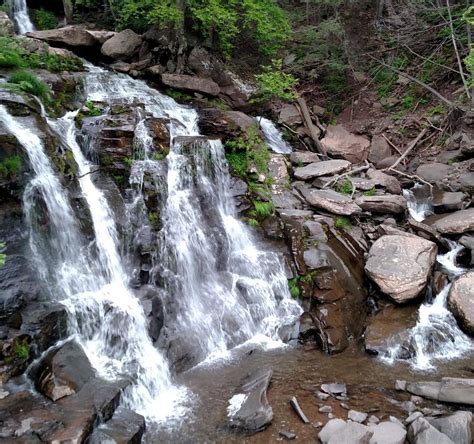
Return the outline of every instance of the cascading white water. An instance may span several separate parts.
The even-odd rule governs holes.
[[[432,199],[431,196],[426,196],[422,199],[419,199],[415,194],[424,192],[426,187],[425,185],[416,184],[411,190],[405,189],[403,191],[403,195],[407,201],[408,208],[410,216],[417,222],[421,222],[427,217],[433,213]]]
[[[438,294],[432,302],[423,303],[419,308],[417,324],[409,331],[406,344],[396,344],[390,348],[383,359],[390,363],[400,358],[402,345],[412,348],[412,356],[409,363],[417,370],[429,370],[434,369],[436,360],[447,360],[454,359],[474,350],[474,341],[460,330],[454,317],[447,307],[447,299],[451,283],[448,283]],[[448,241],[451,248],[446,254],[438,255],[437,261],[451,279],[463,274],[466,270],[456,265],[455,261],[458,254],[463,247],[452,241]]]
[[[270,149],[274,152],[284,154],[288,154],[292,152],[292,148],[283,138],[281,132],[277,128],[274,123],[270,120],[260,116],[255,118],[256,119],[265,136],[266,141]]]
[[[16,26],[17,30],[19,34],[24,34],[27,32],[33,31],[34,27],[28,14],[26,0],[7,0],[7,5],[9,9],[12,18]]]

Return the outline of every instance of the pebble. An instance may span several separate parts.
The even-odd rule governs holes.
[[[0,400],[6,398],[9,394],[9,392],[5,390],[0,388]]]
[[[321,390],[332,395],[338,395],[345,394],[347,390],[345,384],[335,383],[332,383],[328,384],[322,384],[321,386]]]
[[[353,410],[349,410],[348,415],[348,419],[358,423],[362,423],[366,420],[368,415],[365,413]]]
[[[417,405],[418,404],[422,403],[424,400],[425,399],[419,396],[413,395],[410,397],[410,401]]]
[[[321,413],[331,413],[332,411],[332,407],[330,406],[324,406],[320,407],[318,411]]]
[[[342,402],[340,404],[341,407],[347,410],[350,410],[350,408],[346,403]]]
[[[403,402],[402,402],[401,406],[406,412],[410,414],[417,410],[415,403],[411,401],[405,401]]]
[[[368,423],[373,424],[377,424],[381,421],[380,420],[377,416],[373,415],[371,415],[368,419]]]
[[[295,433],[287,431],[281,431],[280,430],[279,435],[288,440],[291,440],[296,439],[297,435]]]
[[[313,422],[312,425],[314,428],[319,428],[323,426],[323,423],[319,421],[315,422]]]
[[[328,419],[332,419],[335,418],[335,415],[331,413],[328,413]]]
[[[400,391],[405,391],[406,389],[407,382],[403,380],[396,380],[395,385],[395,390]]]
[[[326,393],[320,392],[318,392],[317,395],[318,398],[322,400],[327,400],[331,395]]]

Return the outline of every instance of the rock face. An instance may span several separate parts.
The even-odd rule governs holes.
[[[448,306],[462,329],[467,333],[474,336],[474,271],[465,274],[459,278],[452,284],[448,297]]]
[[[98,42],[93,35],[90,34],[87,30],[74,26],[69,26],[61,28],[41,31],[28,32],[26,36],[52,43],[59,43],[73,48],[82,47],[94,47]]]
[[[0,11],[0,37],[5,36],[11,36],[15,34],[15,30],[13,22],[11,21],[6,12],[2,11]]]
[[[380,287],[381,291],[398,303],[404,303],[419,296],[425,287],[432,268],[436,260],[437,246],[432,242],[416,236],[386,235],[378,239],[370,249],[365,269],[369,277]]]
[[[322,176],[326,176],[336,174],[342,172],[346,170],[350,167],[350,162],[343,160],[330,160],[321,162],[311,163],[303,167],[297,168],[295,169],[294,174],[295,178],[301,180],[310,180]]]
[[[273,418],[273,411],[267,400],[266,392],[270,382],[273,373],[271,369],[261,369],[251,376],[248,381],[243,384],[240,390],[241,393],[237,394],[230,400],[228,410],[229,422],[231,426],[253,433],[260,431],[270,424]]]
[[[106,40],[101,49],[102,54],[113,59],[126,61],[131,58],[138,49],[142,42],[142,37],[129,29],[123,31]]]
[[[224,111],[215,108],[199,109],[199,122],[198,122],[200,133],[206,136],[214,137],[218,137],[224,140],[241,136],[245,134],[251,128],[255,128],[255,120],[249,116],[242,112],[236,111]]]
[[[321,141],[322,146],[323,146],[328,154],[332,156],[345,159],[353,163],[359,163],[367,159],[370,147],[370,141],[364,137],[355,135],[350,133],[342,125],[328,125],[326,136]]]
[[[350,197],[332,190],[318,190],[302,188],[301,192],[308,204],[316,208],[322,209],[334,214],[348,216],[355,214],[360,213],[361,209]]]
[[[161,75],[161,80],[164,85],[174,88],[206,94],[211,96],[215,96],[219,95],[220,91],[220,86],[211,79],[196,77],[198,76],[192,76],[181,74],[171,74],[167,73]]]
[[[431,224],[431,226],[441,233],[444,234],[461,234],[470,231],[474,231],[474,208],[469,208],[471,209],[462,210],[440,217],[427,218],[426,222]]]
[[[407,203],[405,198],[401,196],[391,195],[383,195],[377,196],[362,196],[356,199],[356,204],[360,206],[363,210],[368,211],[373,213],[388,214],[400,214],[405,212],[407,208]]]
[[[446,402],[469,405],[474,405],[474,379],[452,378],[445,377],[439,382],[419,382],[407,384],[406,389],[410,393],[427,398]]]

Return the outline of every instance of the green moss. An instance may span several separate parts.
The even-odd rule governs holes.
[[[157,225],[159,221],[159,217],[157,213],[153,211],[150,211],[148,214],[148,218],[150,223],[152,226],[156,226]]]
[[[288,285],[290,293],[293,299],[299,299],[301,295],[301,291],[299,287],[299,276],[288,280]]]
[[[260,225],[259,221],[253,218],[246,218],[246,221],[248,225],[254,228],[258,228]]]
[[[22,165],[23,165],[21,157],[16,155],[5,158],[0,164],[0,178],[5,179],[10,179],[15,178],[19,174],[22,169]]]
[[[21,70],[13,73],[8,79],[8,83],[12,89],[18,92],[23,92],[27,93],[32,94],[40,99],[45,106],[49,105],[51,98],[51,93],[50,89],[47,84],[40,80],[32,73],[28,71]]]
[[[162,152],[154,152],[152,156],[152,160],[159,161],[164,160],[167,156],[167,154]]]
[[[0,267],[4,265],[6,260],[6,254],[4,253],[6,246],[4,242],[0,242]]]
[[[375,186],[373,187],[369,190],[364,192],[363,195],[368,196],[374,196],[376,194],[376,190]]]
[[[267,217],[273,214],[274,208],[273,203],[271,202],[259,201],[253,201],[254,209],[248,213],[259,220],[265,219]]]
[[[26,341],[21,341],[23,342],[18,342],[14,344],[13,349],[13,353],[15,358],[22,360],[27,360],[29,357],[29,346]]]
[[[244,177],[247,173],[249,167],[249,163],[247,153],[244,151],[240,151],[238,152],[234,152],[226,153],[226,158],[234,174],[240,177]]]
[[[335,223],[334,225],[336,229],[341,230],[349,229],[352,226],[350,221],[347,217],[341,216],[336,218]]]
[[[340,193],[344,194],[351,195],[353,191],[353,187],[352,183],[349,179],[345,179],[345,180],[341,182],[337,182],[335,186],[335,190]]]

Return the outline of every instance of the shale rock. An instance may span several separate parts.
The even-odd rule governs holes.
[[[319,162],[319,154],[308,151],[295,151],[290,154],[290,160],[293,165],[301,166],[302,165],[307,165],[307,164]]]
[[[250,128],[255,128],[255,122],[253,118],[239,111],[224,111],[214,108],[199,109],[199,119],[198,123],[201,134],[210,137],[223,139],[224,140],[245,135]]]
[[[196,76],[192,76],[181,74],[170,74],[166,73],[161,75],[161,80],[164,85],[174,88],[179,89],[206,94],[212,96],[218,96],[220,92],[220,86],[212,80],[207,78],[201,78]]]
[[[386,235],[378,239],[370,249],[365,269],[369,277],[380,287],[381,291],[398,303],[404,303],[419,296],[426,285],[429,276],[436,259],[437,249],[436,244],[416,236]]]
[[[373,434],[368,444],[404,444],[406,437],[407,433],[405,429],[401,424],[397,424],[389,421],[385,421],[374,425],[369,425],[369,430],[373,432]]]
[[[379,135],[375,135],[372,139],[370,147],[370,151],[368,156],[368,160],[377,166],[378,163],[391,156],[391,148],[385,138]]]
[[[317,177],[323,176],[327,176],[335,174],[342,172],[346,170],[351,166],[350,162],[343,160],[330,160],[321,162],[311,163],[303,167],[295,168],[294,175],[296,179],[308,181]]]
[[[55,29],[39,31],[35,31],[26,33],[27,36],[36,39],[48,42],[53,44],[58,43],[72,48],[83,47],[92,47],[99,43],[98,42],[95,37],[86,30],[75,26],[64,27]]]
[[[367,159],[370,146],[370,141],[364,137],[355,135],[349,132],[341,125],[329,125],[325,137],[321,140],[321,144],[328,154],[335,157],[345,159],[353,163],[359,163]]]
[[[350,197],[332,190],[320,190],[308,189],[303,187],[299,190],[309,205],[316,208],[325,210],[333,214],[339,215],[350,216],[361,212],[361,209]]]
[[[389,193],[397,195],[401,193],[401,185],[397,178],[377,170],[369,169],[367,172],[367,176],[372,180],[377,181],[378,185],[386,189]]]
[[[318,435],[319,438],[322,444],[369,444],[370,440],[374,433],[366,426],[353,422],[346,422],[340,419],[333,419],[326,424]]]
[[[430,163],[428,164],[423,164],[416,170],[416,174],[423,179],[428,182],[433,184],[442,182],[448,175],[451,169],[452,168],[448,165],[440,163]]]
[[[422,382],[408,383],[406,389],[410,393],[427,398],[445,402],[470,405],[474,405],[474,379],[452,378],[445,377],[439,382],[432,381],[428,382]]]
[[[436,190],[433,194],[433,200],[432,202],[434,211],[436,214],[440,214],[454,211],[461,210],[469,206],[470,200],[469,196],[462,192],[445,192],[440,190]]]
[[[448,306],[458,322],[461,328],[467,333],[474,336],[474,271],[465,274],[454,281],[450,289],[448,297]]]
[[[130,59],[133,56],[140,46],[142,42],[142,37],[129,29],[127,29],[116,34],[104,42],[101,49],[102,54],[113,59],[125,61]]]
[[[461,234],[470,231],[474,231],[474,208],[469,208],[471,209],[461,210],[450,214],[439,216],[433,216],[424,221],[429,224],[438,231],[443,234]]]
[[[356,204],[360,206],[363,210],[368,211],[373,213],[386,214],[400,214],[405,212],[407,208],[407,203],[405,198],[401,196],[391,195],[377,195],[373,196],[362,196],[356,199]]]

